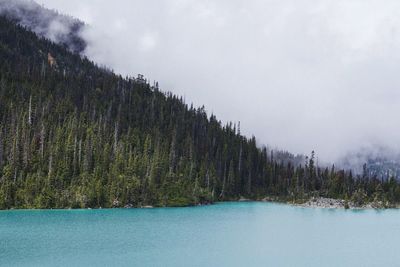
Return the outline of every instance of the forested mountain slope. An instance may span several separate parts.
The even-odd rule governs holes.
[[[151,86],[143,79],[125,78],[98,67],[88,60],[70,52],[67,48],[43,39],[4,17],[0,17],[0,208],[43,208],[136,206],[149,205],[172,206],[196,204],[212,201],[236,199],[241,196],[255,199],[272,196],[287,200],[305,199],[312,195],[318,195],[339,198],[353,198],[362,200],[377,199],[387,200],[393,203],[400,201],[400,187],[394,179],[383,181],[372,178],[355,177],[349,172],[318,168],[314,162],[314,154],[301,166],[294,165],[290,160],[277,160],[272,152],[257,146],[254,138],[246,138],[234,124],[223,126],[213,115],[208,116],[203,108],[194,108],[184,103],[181,98],[159,90],[157,85]]]

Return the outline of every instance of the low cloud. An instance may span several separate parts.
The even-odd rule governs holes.
[[[30,0],[0,0],[0,15],[4,15],[17,22],[21,25],[30,29],[39,35],[57,43],[65,45],[71,50],[78,53],[82,52],[86,47],[84,42],[81,37],[81,29],[83,29],[85,25],[80,21],[69,16],[59,14],[57,11],[44,8],[35,2]]]

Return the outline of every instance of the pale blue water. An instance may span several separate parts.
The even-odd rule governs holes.
[[[14,211],[0,211],[0,266],[203,266],[371,266],[400,266],[400,210],[376,211],[372,210],[360,211],[316,209],[301,208],[278,204],[250,202],[251,203],[227,203],[201,207],[182,208],[86,210]]]

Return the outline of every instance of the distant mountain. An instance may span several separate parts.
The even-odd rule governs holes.
[[[31,30],[40,36],[48,39],[58,44],[64,45],[71,51],[75,53],[82,53],[86,47],[86,43],[81,36],[82,31],[85,26],[83,22],[68,16],[60,14],[56,11],[45,8],[33,1],[27,0],[0,0],[0,14]]]
[[[368,147],[362,148],[355,152],[348,153],[345,157],[343,157],[339,163],[340,166],[346,169],[352,169],[356,173],[362,175],[366,177],[371,178],[375,177],[379,179],[387,179],[391,178],[400,179],[400,153],[386,147],[378,146]]]
[[[366,169],[369,177],[376,177],[384,179],[394,178],[398,180],[400,176],[400,168],[399,159],[395,160],[387,158],[376,158],[374,159],[368,159],[367,163],[366,164]]]

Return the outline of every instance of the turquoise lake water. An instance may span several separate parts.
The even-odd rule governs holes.
[[[225,203],[208,206],[184,208],[127,209],[79,210],[56,210],[0,211],[0,266],[219,266],[400,266],[400,210],[363,210],[359,211],[303,208],[280,204],[253,202],[246,203]]]

